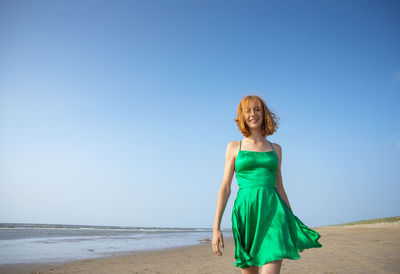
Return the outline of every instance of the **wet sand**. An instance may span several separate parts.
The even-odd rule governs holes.
[[[332,226],[313,228],[321,234],[320,242],[323,246],[319,248],[307,249],[300,253],[301,258],[297,260],[283,259],[281,273],[393,273],[400,273],[400,223],[383,223],[381,224],[338,226]],[[226,238],[223,256],[217,256],[212,252],[211,241],[199,245],[160,250],[156,251],[137,252],[111,257],[76,261],[64,263],[55,263],[39,265],[30,264],[22,265],[0,266],[0,273],[241,273],[240,269],[233,265],[234,261],[234,244],[232,238]]]

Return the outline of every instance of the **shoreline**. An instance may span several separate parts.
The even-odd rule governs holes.
[[[201,240],[198,244],[194,244],[185,246],[179,246],[169,247],[151,250],[123,251],[114,253],[107,256],[97,258],[85,259],[86,258],[54,262],[23,263],[9,264],[0,264],[0,274],[5,273],[53,273],[52,271],[76,265],[84,265],[90,263],[105,262],[115,260],[123,260],[135,258],[162,256],[174,253],[183,253],[190,252],[197,248],[206,246],[211,249],[211,238],[210,241],[205,241]],[[224,237],[225,243],[229,242],[233,242],[233,235],[228,237]],[[132,272],[135,273],[142,273],[140,272]]]
[[[9,227],[0,230],[0,265],[50,263],[66,262],[70,261],[86,259],[93,259],[114,256],[137,251],[150,251],[182,246],[181,247],[200,244],[204,240],[209,240],[212,236],[212,230],[196,229],[174,228],[169,229],[157,228],[138,229],[134,228],[128,230],[93,228],[84,229],[82,225],[72,229],[66,226],[61,226],[50,230],[35,227],[35,225],[25,224],[21,224],[15,228]],[[224,235],[229,236],[233,234],[228,232]]]
[[[300,254],[301,258],[297,260],[283,259],[281,273],[317,273],[331,272],[338,273],[352,273],[356,272],[371,273],[381,272],[388,273],[396,273],[400,267],[400,223],[380,223],[376,224],[366,224],[339,226],[329,226],[312,228],[322,235],[320,239],[323,248],[306,249]],[[234,246],[233,237],[224,237],[225,249],[222,256],[218,256],[212,252],[211,241],[201,241],[195,245],[172,247],[155,250],[150,250],[119,252],[107,257],[75,260],[66,262],[18,264],[6,265],[0,265],[0,273],[69,273],[73,272],[88,273],[227,273],[241,273],[239,268],[233,265],[234,261]]]

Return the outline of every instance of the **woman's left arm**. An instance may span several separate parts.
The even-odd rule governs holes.
[[[279,193],[282,198],[286,203],[291,210],[293,210],[292,209],[288,200],[288,198],[285,191],[283,186],[281,170],[282,156],[282,149],[280,145],[278,144],[276,144],[277,149],[276,150],[279,160],[279,166],[277,172],[276,183],[277,189]]]

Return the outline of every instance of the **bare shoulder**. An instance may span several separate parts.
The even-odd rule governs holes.
[[[228,143],[226,151],[227,153],[232,155],[236,157],[237,154],[239,149],[240,143],[240,141],[232,141]]]
[[[279,159],[283,158],[282,157],[282,147],[277,143],[270,143],[272,144],[275,151]]]
[[[274,146],[273,147],[276,151],[280,151],[281,153],[282,149],[281,146],[277,143],[270,143]]]

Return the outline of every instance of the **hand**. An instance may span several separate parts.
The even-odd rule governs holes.
[[[214,253],[215,253],[219,256],[222,256],[222,254],[219,247],[221,246],[222,250],[224,250],[224,246],[223,235],[221,231],[219,230],[214,230],[213,233],[212,245]]]

